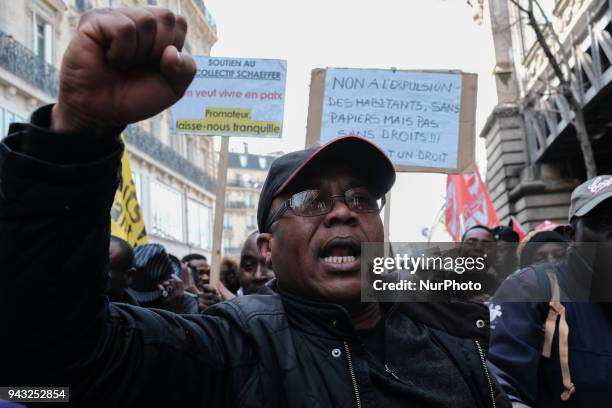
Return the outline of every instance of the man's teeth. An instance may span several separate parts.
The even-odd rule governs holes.
[[[353,256],[330,256],[323,258],[323,260],[328,263],[343,263],[354,262],[356,258]]]

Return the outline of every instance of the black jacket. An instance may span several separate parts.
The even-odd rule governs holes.
[[[0,385],[28,386],[70,386],[70,400],[75,406],[270,407],[367,407],[374,406],[366,357],[346,311],[341,306],[314,303],[282,295],[272,284],[260,294],[241,297],[209,308],[204,315],[178,315],[165,311],[109,303],[104,295],[105,267],[108,257],[109,211],[118,181],[122,145],[116,134],[68,135],[48,132],[49,106],[34,113],[31,125],[12,125],[10,134],[0,145],[0,362]],[[482,306],[459,302],[452,304],[407,304],[388,308],[387,324],[394,324],[393,314],[404,313],[428,330],[433,341],[444,350],[462,374],[478,407],[494,407],[493,394],[498,392],[484,365],[488,332],[488,311]],[[388,348],[392,361],[401,361],[401,344]],[[497,407],[505,404],[498,394]]]

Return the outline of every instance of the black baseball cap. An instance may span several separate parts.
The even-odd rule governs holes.
[[[587,181],[576,187],[572,193],[568,219],[571,223],[573,217],[577,216],[581,217],[586,215],[594,209],[600,204],[608,199],[612,198],[612,175],[601,175]]]
[[[265,233],[266,222],[269,216],[271,206],[275,197],[291,188],[300,175],[308,169],[315,168],[326,163],[345,164],[357,173],[375,193],[382,195],[389,191],[393,185],[396,177],[394,167],[387,155],[378,147],[366,139],[358,136],[343,136],[320,146],[289,153],[278,158],[272,163],[260,194],[257,213],[257,219],[259,232]]]
[[[154,301],[158,299],[162,296],[162,291],[156,286],[170,278],[173,274],[179,276],[181,269],[180,260],[172,255],[168,254],[162,245],[155,243],[150,243],[138,246],[134,250],[134,265],[136,269],[134,280],[131,286],[128,290],[133,297],[140,303],[146,303]]]
[[[520,241],[519,234],[515,231],[509,226],[499,225],[492,229],[495,241],[512,242],[517,243]]]

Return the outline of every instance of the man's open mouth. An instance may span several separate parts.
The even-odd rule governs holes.
[[[353,263],[359,259],[361,251],[361,246],[359,241],[353,238],[334,238],[327,242],[322,248],[319,257],[325,262],[329,264],[349,264]]]

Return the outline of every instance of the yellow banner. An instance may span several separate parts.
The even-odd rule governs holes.
[[[141,210],[138,201],[135,185],[132,176],[131,168],[129,162],[127,148],[124,151],[122,159],[122,174],[121,181],[116,193],[114,202],[111,211],[111,234],[127,241],[130,245],[135,246],[147,243],[148,239]]]

